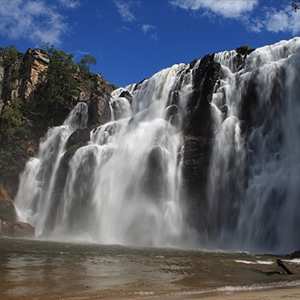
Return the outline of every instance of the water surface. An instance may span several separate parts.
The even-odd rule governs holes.
[[[231,253],[184,249],[127,247],[114,245],[75,244],[56,242],[49,242],[37,240],[20,240],[1,238],[0,243],[0,299],[78,299],[123,298],[143,297],[147,298],[173,296],[184,297],[219,292],[230,292],[236,290],[246,290],[289,285],[300,285],[297,261],[283,261],[294,271],[294,275],[273,274],[268,276],[265,272],[280,271],[276,263],[276,257],[265,255],[255,255],[244,253]]]

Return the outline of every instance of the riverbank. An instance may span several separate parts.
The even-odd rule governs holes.
[[[295,300],[300,300],[300,286],[295,286],[293,287],[265,289],[262,289],[247,291],[224,292],[224,291],[216,293],[215,292],[209,293],[201,293],[181,294],[173,295],[165,296],[167,295],[154,297],[152,296],[145,296],[134,298],[136,300],[180,300],[184,299],[189,300],[189,299],[196,300],[280,300],[284,299]],[[129,298],[125,300],[131,300]],[[95,298],[91,298],[94,300]]]
[[[102,299],[111,300],[113,299],[118,300],[182,300],[280,300],[284,299],[293,300],[300,300],[300,287],[290,287],[288,288],[281,288],[261,290],[250,291],[228,292],[221,292],[217,294],[185,294],[187,293],[181,294],[179,293],[175,295],[165,295],[157,296],[145,295],[129,297],[111,297],[110,295],[84,294],[77,294],[72,296],[70,293],[66,294],[63,293],[59,295],[46,295],[34,297],[21,297],[9,296],[2,298],[5,300],[15,300],[20,299],[25,300],[29,300],[33,299],[38,300],[60,300],[64,299],[73,300],[98,300]]]
[[[242,292],[227,293],[223,293],[216,295],[202,296],[204,295],[194,295],[188,298],[173,298],[176,299],[192,299],[197,300],[195,299],[208,300],[264,300],[280,300],[284,299],[295,300],[300,300],[300,287],[288,287],[290,288],[271,289]]]
[[[270,290],[246,292],[242,292],[231,294],[225,294],[218,296],[207,297],[207,300],[214,300],[218,299],[227,300],[241,300],[239,299],[248,300],[277,300],[284,299],[295,300],[299,300],[300,298],[300,287],[294,288],[296,287],[293,288],[281,289]]]

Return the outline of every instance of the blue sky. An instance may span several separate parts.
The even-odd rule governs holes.
[[[75,60],[80,60],[84,54],[89,54],[96,58],[97,64],[91,67],[92,72],[101,73],[105,79],[118,86],[123,86],[140,81],[151,76],[158,71],[177,63],[187,63],[206,54],[234,49],[247,44],[254,48],[274,43],[283,39],[289,39],[300,34],[300,11],[294,12],[291,7],[289,0],[126,0],[0,0],[0,46],[5,47],[14,44],[20,52],[25,52],[29,47],[34,48],[41,47],[42,43],[48,43],[58,49],[64,50],[75,55]]]

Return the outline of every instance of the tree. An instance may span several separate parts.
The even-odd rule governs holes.
[[[74,106],[79,93],[78,86],[78,82],[74,75],[77,72],[78,68],[73,59],[75,55],[67,53],[64,51],[51,48],[46,51],[50,58],[50,63],[48,67],[40,77],[36,92],[37,94],[37,110],[40,115],[42,124],[45,116],[49,116],[49,119],[45,120],[48,123],[44,126],[52,126],[61,124],[67,115]]]
[[[12,45],[4,48],[0,46],[0,61],[1,65],[4,69],[3,80],[0,81],[0,95],[5,104],[10,98],[11,96],[11,90],[12,90],[15,83],[15,80],[19,78],[20,77],[19,70],[19,65],[23,54],[19,53],[15,46]],[[9,82],[5,79],[8,77],[10,78],[10,82]]]
[[[26,115],[27,109],[26,104],[21,98],[16,98],[11,104],[4,107],[2,115],[0,117],[0,167],[1,173],[8,177],[14,174],[18,174],[24,167],[24,163],[27,159],[26,152],[24,147],[25,141],[28,141],[32,139],[33,131],[33,126],[31,121]]]
[[[2,63],[4,68],[5,68],[11,65],[15,62],[19,52],[14,45],[10,45],[10,46],[4,48],[0,46],[0,56],[2,59]]]
[[[79,61],[78,65],[80,69],[81,72],[85,74],[90,73],[90,69],[89,65],[95,65],[96,63],[96,58],[88,54],[85,54],[83,58]]]

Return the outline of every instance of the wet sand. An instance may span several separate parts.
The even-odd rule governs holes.
[[[149,300],[151,299],[156,300],[160,300],[164,299],[169,300],[180,300],[184,299],[189,300],[189,299],[196,300],[280,300],[284,299],[293,300],[300,300],[300,287],[289,287],[287,288],[265,289],[261,290],[249,291],[229,292],[225,292],[206,294],[173,295],[165,296],[167,295],[155,297],[147,296],[134,298],[140,300],[145,299]]]
[[[66,293],[41,295],[21,296],[4,296],[3,300],[63,300],[96,300],[100,299],[113,300],[111,299],[120,300],[190,300],[280,300],[284,299],[293,300],[300,300],[300,286],[295,287],[266,289],[249,291],[227,292],[217,292],[208,293],[210,292],[200,293],[180,293],[155,295],[138,295],[130,297],[114,296],[110,295],[110,293],[104,294],[103,293],[99,294],[96,292],[88,293],[90,292],[82,293]]]
[[[298,300],[300,299],[300,287],[295,287],[291,288],[284,288],[268,290],[263,290],[243,292],[227,293],[223,293],[218,295],[204,296],[205,297],[198,296],[194,296],[190,297],[190,299],[194,299],[221,300],[219,299],[226,300],[241,300],[239,299],[248,300],[277,300],[281,299]]]

